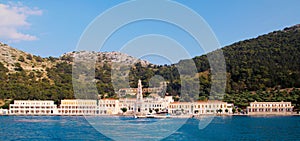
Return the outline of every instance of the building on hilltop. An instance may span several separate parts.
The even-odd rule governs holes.
[[[150,93],[155,94],[165,92],[166,86],[167,88],[167,83],[165,82],[161,82],[159,87],[147,88],[142,88],[142,92],[143,94],[147,93],[152,94]],[[118,93],[119,97],[123,97],[127,95],[129,95],[133,96],[137,94],[138,92],[138,88],[122,88],[118,90]]]

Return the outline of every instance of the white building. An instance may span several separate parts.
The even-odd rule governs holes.
[[[292,114],[293,112],[293,107],[295,106],[292,106],[291,102],[257,102],[256,101],[249,104],[251,105],[247,107],[247,113],[250,115],[265,115],[269,114],[273,115],[280,114],[280,115],[285,114]]]
[[[59,113],[62,115],[107,115],[118,114],[120,111],[119,105],[119,101],[116,99],[109,99],[91,100],[77,99],[74,99],[70,100],[63,100],[62,99],[61,104],[59,107]]]
[[[231,103],[224,102],[220,101],[198,101],[194,103],[193,104],[193,114],[199,115],[204,114],[217,114],[215,113],[224,114],[232,114],[232,110],[234,107],[235,106]]]
[[[192,103],[190,102],[173,102],[171,103],[170,103],[168,111],[169,114],[176,115],[188,115],[192,114]]]
[[[128,112],[134,112],[135,108],[136,98],[120,98],[119,101],[119,107],[122,108],[126,108]]]
[[[79,99],[70,99],[68,100],[61,100],[61,103],[59,107],[58,108],[58,113],[61,115],[95,115],[99,113],[97,104],[97,100],[93,100]]]
[[[10,104],[9,113],[9,114],[14,115],[53,115],[58,114],[57,107],[57,105],[53,103],[55,102],[51,100],[42,100],[44,101],[38,100],[14,100],[14,104]]]
[[[232,112],[233,104],[225,103],[227,102],[217,101],[199,101],[195,102],[176,102],[170,103],[169,109],[169,113],[173,115],[198,115],[217,114],[231,114]]]
[[[8,109],[0,109],[0,115],[7,115],[8,113]]]
[[[107,114],[109,115],[116,114],[120,113],[120,107],[119,100],[110,98],[108,99],[102,99],[98,101],[98,114],[102,115],[105,114],[103,115]]]
[[[136,96],[136,98],[123,98],[119,99],[119,107],[122,108],[126,108],[129,114],[130,113],[143,114],[147,114],[155,111],[162,112],[167,112],[170,103],[173,102],[172,96],[166,96],[163,98],[156,94],[152,94],[148,97],[144,98],[142,93],[143,91],[141,80],[139,80],[138,85]]]

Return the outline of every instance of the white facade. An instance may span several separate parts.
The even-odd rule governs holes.
[[[232,112],[233,104],[225,103],[227,102],[217,101],[199,101],[195,102],[174,102],[170,104],[169,109],[169,113],[173,115],[198,115],[217,114],[231,114]]]
[[[135,108],[136,99],[134,98],[120,98],[119,101],[119,107],[122,108],[127,108],[127,111],[130,112],[134,112]]]
[[[170,114],[175,115],[187,115],[192,114],[192,103],[190,102],[172,102],[174,103],[170,103],[170,105],[168,111]]]
[[[97,104],[97,100],[93,100],[77,99],[72,99],[68,100],[61,100],[61,103],[58,109],[58,113],[61,115],[94,115],[98,114],[97,110],[98,108]]]
[[[150,113],[151,110],[154,113],[155,110],[158,110],[158,112],[167,112],[168,107],[169,109],[169,104],[172,102],[174,102],[172,98],[172,96],[165,96],[165,98],[157,97],[151,97],[143,98],[142,100],[138,100],[134,98],[123,98],[119,99],[119,107],[122,108],[126,108],[128,112],[132,112],[144,114]]]
[[[98,101],[98,114],[103,115],[101,114],[106,114],[110,115],[112,114],[116,114],[120,113],[120,109],[119,100],[115,99],[102,99]]]
[[[230,103],[219,101],[205,101],[199,102],[195,102],[193,106],[193,114],[217,114],[215,113],[224,114],[231,114],[232,112],[232,108],[235,106],[231,103]]]
[[[249,103],[251,104],[247,108],[247,113],[250,115],[256,115],[275,114],[292,114],[293,112],[293,107],[295,106],[292,106],[291,102],[255,102],[257,101]]]
[[[92,100],[76,99],[73,99],[69,100],[62,100],[60,105],[58,111],[61,115],[107,115],[118,114],[120,111],[119,105],[119,101],[115,99],[110,99]]]
[[[55,101],[47,100],[42,101],[38,100],[16,100],[15,99],[14,104],[10,104],[9,113],[9,114],[14,115],[53,115],[58,114],[57,107],[56,103],[55,105],[54,102]]]

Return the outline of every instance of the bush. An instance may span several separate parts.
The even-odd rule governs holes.
[[[31,60],[32,60],[32,55],[30,54],[29,53],[26,57],[26,59]]]
[[[123,107],[125,108],[121,108],[121,109],[124,114],[127,110],[127,108]]]
[[[9,109],[9,103],[7,102],[2,106],[0,107],[3,109]]]
[[[26,61],[25,60],[23,56],[19,56],[19,57],[18,61],[22,62]]]
[[[34,59],[38,62],[43,62],[43,58],[39,56],[34,56]]]
[[[17,71],[23,71],[23,69],[20,64],[21,63],[16,63],[14,64],[15,66],[14,70]]]

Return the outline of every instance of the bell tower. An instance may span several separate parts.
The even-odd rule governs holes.
[[[142,101],[143,100],[143,96],[142,92],[143,92],[142,88],[142,84],[140,78],[138,81],[137,96],[136,99],[137,97],[137,101]]]

